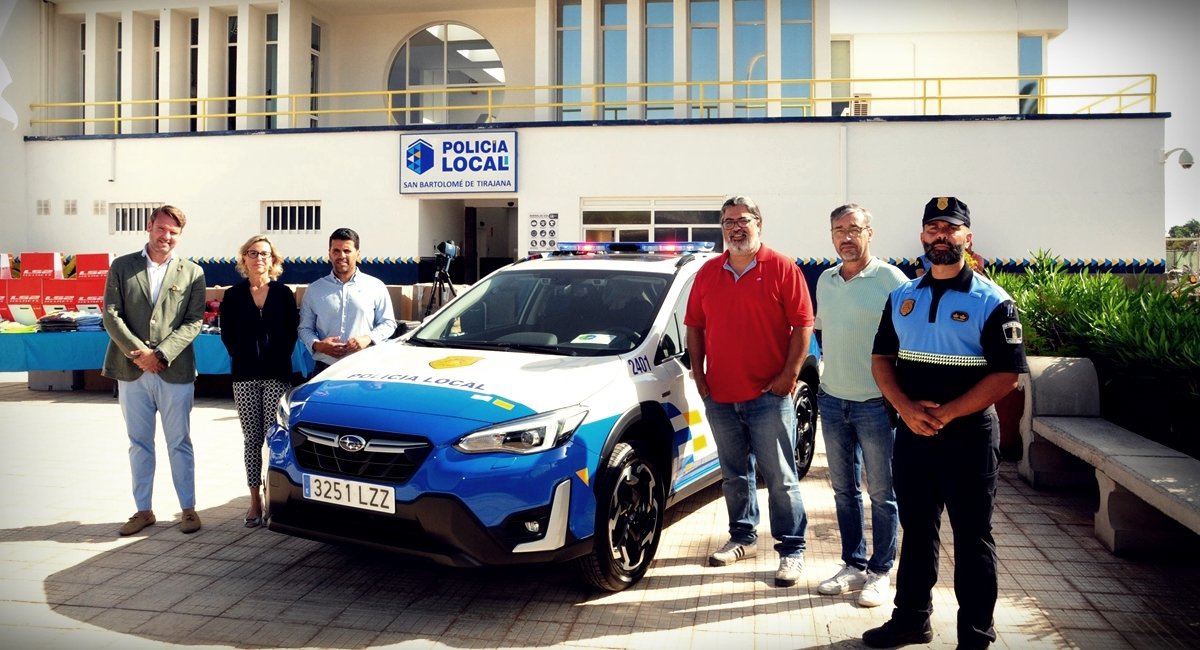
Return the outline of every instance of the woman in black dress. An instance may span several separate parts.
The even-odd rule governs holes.
[[[247,279],[226,290],[220,306],[220,323],[222,340],[231,358],[231,375],[234,398],[245,440],[244,458],[251,502],[245,517],[245,526],[253,528],[262,525],[262,448],[265,434],[273,421],[278,400],[292,385],[292,354],[298,335],[299,313],[292,290],[276,279],[283,273],[282,257],[266,235],[254,235],[239,248],[236,265],[238,272]]]

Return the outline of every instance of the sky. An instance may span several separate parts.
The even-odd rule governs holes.
[[[1200,158],[1200,0],[1068,0],[1068,24],[1065,32],[1048,43],[1046,73],[1050,75],[1092,74],[1135,74],[1154,73],[1158,75],[1157,111],[1172,114],[1165,122],[1165,150],[1183,147]],[[1165,191],[1165,230],[1193,219],[1200,220],[1200,164],[1186,171],[1180,167],[1177,153],[1171,156],[1164,171]]]

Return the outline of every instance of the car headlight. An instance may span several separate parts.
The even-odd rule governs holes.
[[[277,423],[280,427],[285,429],[289,428],[289,424],[291,408],[291,404],[290,400],[295,388],[286,391],[281,397],[277,405],[275,417]]]
[[[503,423],[473,432],[465,436],[455,444],[455,448],[466,453],[504,452],[522,454],[541,452],[561,445],[573,435],[588,413],[586,408],[574,406]]]

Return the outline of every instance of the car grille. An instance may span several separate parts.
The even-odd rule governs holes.
[[[336,429],[301,425],[293,428],[292,441],[298,463],[303,469],[352,478],[381,480],[393,483],[403,483],[409,480],[433,449],[428,440],[420,437],[347,429]],[[367,443],[360,451],[348,451],[338,443],[345,436],[357,436]]]

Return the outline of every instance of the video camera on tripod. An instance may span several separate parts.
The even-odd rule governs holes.
[[[446,240],[435,245],[435,273],[448,273],[450,262],[459,255],[459,246],[452,240]]]
[[[451,261],[459,255],[460,250],[458,245],[452,240],[446,240],[435,245],[435,269],[433,286],[424,313],[427,317],[434,309],[436,303],[439,307],[449,301],[449,299],[456,296],[455,290],[448,274]]]

